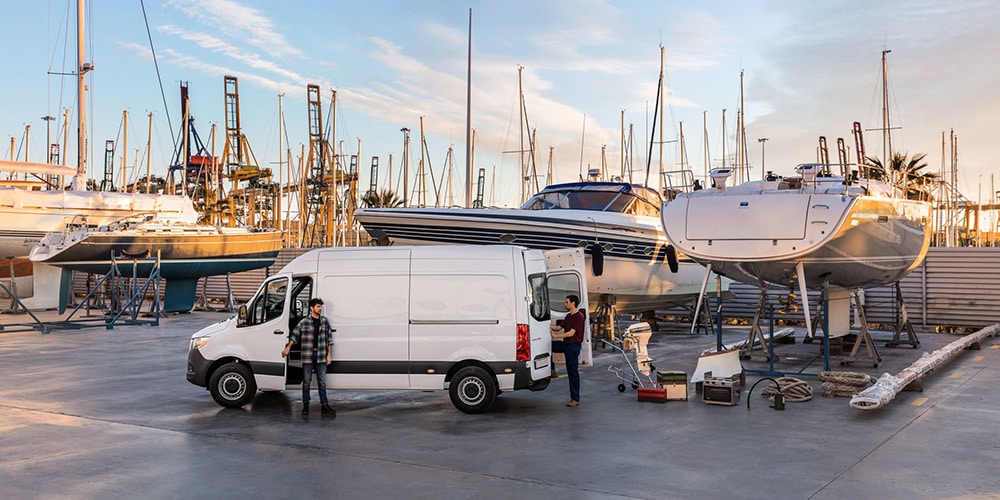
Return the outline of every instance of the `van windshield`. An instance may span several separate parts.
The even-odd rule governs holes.
[[[528,277],[531,295],[530,313],[533,318],[538,321],[547,321],[550,319],[549,312],[549,293],[547,283],[547,276],[543,273],[531,275]]]

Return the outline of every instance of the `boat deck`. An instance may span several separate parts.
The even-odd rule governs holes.
[[[817,498],[996,498],[1000,491],[996,469],[1000,448],[994,432],[1000,423],[1000,339],[988,338],[980,350],[967,350],[926,378],[922,392],[903,392],[884,408],[866,413],[849,407],[849,398],[822,398],[817,377],[801,376],[815,390],[812,401],[786,404],[785,412],[771,409],[756,387],[748,408],[746,387],[737,406],[706,405],[691,384],[688,400],[658,404],[637,402],[635,391],[618,392],[616,378],[607,368],[622,361],[619,353],[597,349],[594,366],[583,369],[581,406],[567,409],[567,378],[559,377],[546,391],[505,393],[487,415],[465,415],[452,407],[445,392],[332,392],[337,419],[322,418],[315,403],[312,418],[302,419],[299,392],[261,393],[243,410],[227,410],[216,405],[206,391],[185,381],[184,366],[190,333],[229,314],[200,312],[165,317],[159,327],[135,326],[41,333],[0,333],[0,365],[4,382],[0,387],[0,478],[5,498],[142,496],[150,498],[299,497],[310,495],[369,498],[402,493],[411,498]],[[687,326],[670,324],[653,335],[648,349],[658,369],[693,371],[700,351],[715,346],[715,336],[685,334]],[[920,356],[959,338],[955,335],[919,332],[920,349],[878,347],[883,360],[877,370],[865,362],[842,368],[834,357],[831,368],[873,374],[896,373]],[[796,329],[796,344],[776,346],[781,371],[797,371],[818,353],[818,343],[802,344],[802,330]],[[746,337],[746,327],[726,327],[722,340],[730,344]],[[757,351],[744,367],[766,370],[768,361]],[[5,314],[0,323],[20,322],[23,316]],[[875,339],[885,339],[890,333],[874,332]]]

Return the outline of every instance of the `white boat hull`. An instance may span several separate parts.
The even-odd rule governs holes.
[[[711,264],[713,270],[739,282],[763,287],[778,286],[797,286],[796,264],[802,264],[807,287],[817,289],[825,283],[847,289],[872,287],[897,281],[923,261],[931,238],[926,228],[930,207],[927,202],[880,197],[822,193],[765,191],[754,193],[697,193],[691,196],[681,195],[663,205],[661,213],[668,239],[681,251],[702,264]]]
[[[602,276],[588,276],[590,306],[593,310],[602,294],[614,295],[617,310],[621,312],[641,312],[689,301],[697,297],[704,271],[699,265],[682,257],[677,272],[671,272],[668,260],[668,244],[657,217],[625,216],[621,214],[569,209],[534,211],[515,209],[440,209],[398,208],[394,209],[359,209],[354,215],[376,240],[384,236],[383,244],[417,245],[436,244],[519,244],[530,248],[545,249],[580,247],[588,248],[597,241],[603,248],[604,266]],[[593,261],[588,249],[587,265],[593,270]]]
[[[111,193],[91,191],[28,191],[11,188],[0,188],[0,258],[26,257],[30,251],[47,233],[62,230],[66,224],[85,215],[89,226],[95,226],[107,224],[138,214],[156,214],[160,219],[194,223],[199,216],[190,201],[182,196]]]

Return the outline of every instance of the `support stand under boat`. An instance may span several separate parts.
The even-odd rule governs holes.
[[[34,321],[34,323],[30,323],[0,324],[0,333],[8,333],[30,331],[40,331],[44,334],[48,334],[50,329],[48,325],[35,316],[30,309],[26,307],[16,294],[16,289],[10,289],[0,281],[0,289],[7,294],[13,299],[12,310],[17,311],[19,306],[21,311],[28,314]]]
[[[18,297],[17,284],[17,279],[15,265],[15,259],[9,257],[7,260],[9,268],[10,284],[9,290],[7,287],[3,287],[7,293],[12,299],[9,310],[14,313],[27,311],[27,309]]]
[[[867,320],[862,302],[859,294],[856,292],[852,293],[853,298],[854,296],[856,309],[860,318],[861,325],[860,330],[855,341],[850,354],[840,362],[841,366],[845,366],[851,363],[859,361],[857,354],[862,346],[866,348],[867,358],[862,358],[872,363],[873,368],[877,368],[881,360],[870,333]]]
[[[598,300],[598,304],[593,316],[593,333],[597,340],[605,339],[613,343],[618,341],[616,333],[616,321],[618,316],[616,306],[616,296],[613,294],[601,294]]]
[[[707,285],[713,271],[712,263],[707,263],[706,269],[692,316],[692,322],[690,334],[696,334],[699,328],[704,328],[707,336],[709,329],[714,329],[713,319],[707,309],[703,310],[702,306],[704,302]],[[716,274],[716,284],[717,314],[721,315],[722,301],[722,292],[721,275]],[[719,344],[721,347],[721,316],[720,315],[718,334],[720,338]]]
[[[892,339],[886,343],[886,347],[896,347],[904,344],[909,345],[915,349],[920,346],[920,342],[910,321],[903,299],[899,281],[894,282],[895,302],[899,309],[898,310],[897,322]],[[901,339],[901,334],[906,331],[906,340]]]
[[[210,276],[205,276],[201,278],[201,292],[195,305],[193,310],[204,311],[208,311],[215,310],[210,305],[208,297],[208,287]],[[231,272],[225,273],[226,291],[226,301],[224,307],[218,310],[232,313],[237,311],[235,304],[236,303],[231,280]]]
[[[116,257],[112,252],[110,269],[105,275],[98,279],[92,288],[61,324],[79,324],[79,326],[104,326],[110,330],[120,322],[127,325],[147,324],[153,326],[158,326],[162,307],[160,299],[161,283],[160,269],[161,265],[159,251],[155,257],[148,256],[144,258],[132,257],[125,262],[131,261],[132,271],[131,276],[123,274],[120,269],[121,256]],[[90,320],[72,320],[73,316],[107,283],[112,290],[109,308],[100,324],[86,325]],[[139,319],[144,304],[150,291],[152,293],[150,309],[151,319]],[[140,276],[139,269],[140,265],[150,265],[149,276]]]
[[[768,370],[744,369],[744,372],[773,377],[781,377],[789,375],[804,376],[818,376],[819,374],[805,371],[818,359],[822,357],[824,361],[823,366],[823,371],[830,371],[829,354],[829,327],[827,314],[822,315],[824,332],[821,352],[811,359],[797,372],[787,372],[775,370],[774,340],[776,336],[774,329],[774,321],[773,306],[768,304],[769,337],[767,346],[769,363]],[[828,296],[826,292],[828,288],[828,282],[824,281],[824,290],[821,296],[821,308],[825,310],[828,306]],[[808,308],[808,297],[803,293],[803,307]],[[810,332],[815,331],[807,328]]]

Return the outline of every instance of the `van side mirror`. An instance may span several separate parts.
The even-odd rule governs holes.
[[[240,327],[246,326],[247,322],[247,309],[246,305],[241,305],[238,311],[237,318],[237,326]]]

